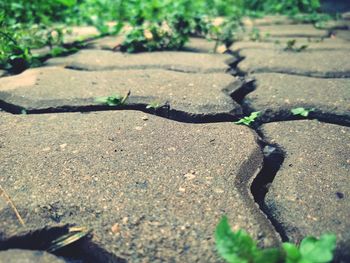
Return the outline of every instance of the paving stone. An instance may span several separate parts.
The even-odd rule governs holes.
[[[51,59],[47,61],[46,65],[58,65],[76,69],[87,70],[106,70],[117,69],[121,70],[132,69],[151,69],[160,68],[168,70],[196,73],[200,72],[205,73],[222,72],[226,72],[230,66],[226,64],[235,61],[232,56],[225,54],[202,54],[186,52],[156,52],[148,53],[130,54],[100,50],[83,50],[69,57]]]
[[[350,61],[346,55],[345,55],[343,50],[321,51],[308,51],[296,52],[272,50],[247,49],[239,52],[240,56],[244,57],[245,59],[237,65],[238,70],[244,73],[254,73],[269,72],[284,73],[317,77],[326,77],[337,78],[350,77]]]
[[[5,70],[1,70],[0,68],[0,77],[4,76],[6,73],[6,71]]]
[[[101,33],[93,26],[73,26],[68,28],[68,32],[65,33],[64,37],[63,42],[67,44],[68,43],[73,43],[73,42],[86,40],[86,39],[98,36]]]
[[[339,259],[334,262],[350,262],[350,223],[349,219],[350,209],[350,182],[349,178],[350,168],[349,154],[350,150],[350,128],[313,121],[306,120],[304,121],[294,121],[270,123],[262,126],[262,130],[268,141],[279,144],[287,154],[280,169],[277,173],[266,196],[266,205],[273,217],[280,223],[288,237],[293,241],[298,241],[306,235],[318,236],[322,234],[331,232],[337,235]]]
[[[279,15],[268,15],[261,18],[257,18],[255,19],[248,17],[244,17],[242,20],[243,25],[246,27],[258,26],[277,25],[284,25],[295,24],[298,22],[292,19],[287,16]]]
[[[348,41],[350,41],[350,30],[336,30],[333,32],[336,38],[338,38]]]
[[[339,29],[342,30],[349,30],[350,28],[350,21],[348,20],[329,20],[331,21],[327,21],[320,23],[319,22],[318,28],[322,29],[333,30]]]
[[[349,118],[350,120],[350,79],[328,79],[273,73],[262,73],[251,76],[255,79],[256,90],[248,94],[245,98],[245,104],[255,110],[268,111],[270,115],[275,114],[282,110],[290,111],[292,109],[298,107],[313,108],[317,109],[318,114],[331,114]]]
[[[21,249],[9,249],[11,250],[0,251],[0,263],[64,263],[67,262],[51,254],[44,251],[25,250]]]
[[[203,38],[195,38],[193,37],[189,39],[189,42],[184,46],[183,50],[187,51],[205,53],[213,53],[215,46],[215,41],[209,41]],[[87,48],[96,49],[108,50],[112,50],[122,43],[123,39],[123,36],[109,36],[90,41],[87,44]]]
[[[31,115],[18,115],[2,114],[0,120],[0,140],[1,150],[0,183],[12,199],[27,225],[21,229],[12,210],[6,205],[0,208],[0,240],[20,232],[59,224],[73,223],[94,229],[93,242],[107,251],[134,262],[217,262],[213,237],[215,227],[222,215],[227,214],[233,227],[246,229],[254,238],[258,238],[261,245],[276,245],[277,239],[271,225],[253,200],[250,191],[250,184],[262,165],[262,156],[255,133],[248,128],[227,123],[195,124],[180,123],[154,116],[134,111],[110,111],[86,114],[74,113]]]
[[[28,110],[38,109],[59,108],[65,106],[70,107],[100,105],[95,101],[96,97],[109,96],[116,94],[125,95],[130,89],[131,93],[127,104],[140,104],[144,107],[154,101],[161,105],[168,104],[170,108],[178,111],[185,112],[189,115],[207,115],[224,114],[230,116],[243,114],[241,108],[229,95],[242,86],[242,82],[233,76],[224,73],[202,74],[192,74],[162,70],[143,70],[109,71],[89,72],[72,70],[56,67],[29,69],[20,75],[0,79],[0,100],[22,107]]]
[[[330,34],[327,32],[329,31],[316,29],[313,25],[307,24],[301,24],[297,25],[281,25],[261,26],[257,27],[261,35],[267,35],[273,37],[326,37]]]
[[[350,20],[350,12],[346,12],[342,14],[341,15],[342,19],[346,20]]]
[[[215,41],[210,41],[203,38],[190,38],[189,42],[185,45],[183,49],[187,51],[205,53],[214,53],[215,45],[216,45]]]
[[[306,38],[274,38],[263,42],[249,41],[243,41],[235,42],[229,49],[235,52],[246,49],[271,49],[282,50],[286,48],[288,41],[292,41],[295,40],[295,48],[301,47],[303,45],[307,45],[307,48],[303,51],[308,51],[313,50],[311,51],[338,50],[336,49],[349,50],[350,48],[349,43],[345,41],[338,38],[329,38],[321,40],[314,41]]]
[[[119,35],[117,36],[108,36],[101,38],[96,39],[86,42],[87,48],[93,49],[110,50],[111,50],[115,49],[117,46],[121,44],[123,40],[123,36]]]

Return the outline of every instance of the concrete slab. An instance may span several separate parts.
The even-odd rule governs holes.
[[[336,30],[332,33],[334,34],[336,38],[338,38],[348,41],[350,41],[350,30]]]
[[[0,77],[3,77],[6,73],[6,71],[5,70],[1,70],[0,68]]]
[[[83,41],[87,39],[96,37],[101,34],[100,33],[94,26],[74,26],[67,28],[65,33],[64,31],[64,37],[63,41],[66,45],[67,44],[79,41]]]
[[[349,30],[350,28],[350,21],[348,20],[329,20],[331,21],[327,21],[319,23],[318,24],[318,28],[323,29],[331,30],[335,30],[339,29],[340,30]]]
[[[350,256],[350,223],[349,219],[350,209],[350,182],[349,178],[350,168],[349,154],[350,150],[350,128],[313,121],[306,120],[304,121],[294,121],[271,123],[262,126],[262,130],[268,141],[272,143],[278,143],[286,153],[285,159],[280,169],[277,173],[266,196],[266,205],[274,219],[280,223],[288,237],[293,241],[299,241],[303,236],[308,235],[318,236],[324,233],[336,233],[338,243],[338,259],[334,262],[349,262]]]
[[[273,50],[246,49],[239,52],[240,56],[246,58],[238,64],[238,70],[244,73],[254,73],[269,72],[293,74],[316,77],[333,78],[339,78],[350,77],[350,59],[345,55],[343,50],[321,51],[311,51],[293,52]]]
[[[101,38],[87,42],[87,48],[92,49],[112,50],[114,49],[123,42],[123,36],[119,35],[117,36],[109,36]],[[213,53],[214,51],[215,45],[215,41],[209,41],[203,38],[197,38],[191,37],[193,38],[190,38],[188,43],[184,46],[183,50],[186,51],[196,52],[203,53]]]
[[[267,35],[273,37],[316,37],[316,38],[329,36],[329,31],[325,30],[316,29],[313,25],[309,24],[299,24],[297,25],[281,25],[261,26],[257,27],[257,28],[262,36]]]
[[[226,72],[230,66],[226,64],[235,61],[232,56],[225,54],[202,54],[186,52],[159,52],[132,54],[127,54],[118,52],[114,52],[102,50],[83,50],[71,56],[60,58],[49,59],[45,64],[51,66],[55,65],[67,67],[75,69],[86,70],[109,70],[116,69],[120,70],[133,69],[162,69],[192,73],[209,73]]]
[[[8,250],[0,251],[0,263],[19,263],[17,262],[26,263],[65,263],[66,261],[46,252],[42,251],[29,250],[17,249],[10,249]]]
[[[263,158],[255,133],[248,128],[230,123],[194,124],[184,124],[157,117],[134,111],[111,111],[87,114],[72,113],[31,115],[18,115],[2,114],[0,120],[1,148],[0,183],[15,203],[26,224],[24,228],[20,227],[13,212],[6,204],[0,208],[0,240],[20,232],[52,225],[72,223],[94,229],[93,242],[107,251],[133,262],[141,260],[149,262],[219,262],[215,250],[213,232],[222,214],[226,214],[235,228],[244,228],[263,245],[277,244],[277,238],[269,222],[254,202],[250,192],[251,182],[261,167]]]
[[[287,46],[288,41],[292,41],[295,40],[295,44],[294,47],[297,48],[301,47],[303,45],[307,45],[307,48],[303,51],[321,51],[340,50],[338,49],[345,50],[350,50],[350,46],[348,42],[345,41],[338,38],[329,38],[315,41],[311,39],[303,38],[274,38],[263,42],[245,41],[235,42],[230,48],[231,51],[237,52],[241,50],[250,49],[267,49],[284,50]]]
[[[284,25],[295,24],[298,22],[294,20],[287,16],[279,15],[268,15],[261,18],[257,18],[245,17],[242,19],[242,22],[245,27],[259,26],[276,25]]]
[[[289,111],[295,107],[315,108],[318,115],[323,114],[329,114],[350,118],[350,79],[331,79],[315,78],[300,76],[275,73],[262,73],[251,76],[256,80],[255,85],[256,89],[245,97],[244,103],[252,109],[256,110],[267,111],[269,115],[277,114],[281,111]]]
[[[122,35],[119,35],[115,36],[108,36],[101,38],[95,39],[87,42],[86,44],[88,49],[95,49],[108,50],[112,50],[114,49],[123,42],[124,37]]]
[[[190,38],[189,42],[184,46],[183,50],[192,52],[207,53],[214,53],[215,46],[216,44],[214,40],[210,41],[203,38]]]
[[[42,68],[30,69],[19,75],[0,79],[0,100],[19,106],[28,110],[40,110],[67,107],[75,107],[101,105],[94,100],[98,97],[117,95],[124,95],[131,91],[130,97],[127,101],[127,105],[138,105],[144,108],[150,103],[155,102],[160,105],[168,104],[171,109],[191,115],[218,115],[237,116],[242,114],[242,109],[229,95],[242,86],[242,82],[230,75],[224,73],[202,74],[192,74],[162,70],[143,70],[109,71],[90,72],[71,70],[58,67],[48,67]]]
[[[0,251],[0,263],[65,263],[66,261],[46,252],[42,251],[25,250],[19,249],[9,249],[11,250]]]

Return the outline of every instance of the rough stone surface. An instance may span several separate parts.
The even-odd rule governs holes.
[[[306,235],[318,236],[322,234],[331,232],[336,234],[339,248],[338,255],[344,260],[335,262],[350,262],[350,223],[349,219],[350,209],[349,197],[350,193],[350,161],[349,157],[350,147],[350,128],[336,125],[304,120],[274,123],[263,125],[262,130],[268,141],[272,143],[277,143],[286,151],[286,156],[281,168],[277,173],[267,194],[266,205],[273,217],[280,223],[288,237],[293,241],[298,241]]]
[[[350,41],[350,30],[336,30],[334,33],[335,37],[338,38],[348,41]]]
[[[112,50],[117,48],[117,46],[121,44],[123,40],[123,36],[119,35],[117,36],[108,36],[101,38],[96,39],[86,42],[87,48],[93,49]]]
[[[274,38],[266,40],[268,41],[264,42],[260,42],[246,41],[235,42],[229,49],[235,52],[246,49],[267,49],[284,50],[287,46],[288,41],[296,40],[294,47],[297,48],[301,47],[303,45],[308,45],[304,52],[312,50],[322,51],[327,50],[327,51],[334,50],[349,50],[350,46],[348,42],[337,38],[329,38],[321,40],[315,40],[304,38]]]
[[[234,228],[244,228],[263,245],[276,245],[276,236],[268,220],[261,212],[252,198],[249,185],[262,166],[262,156],[255,133],[248,128],[230,123],[194,124],[184,124],[134,111],[115,111],[85,114],[73,113],[30,115],[14,115],[2,114],[0,120],[0,140],[1,150],[0,183],[11,197],[26,223],[26,228],[20,228],[13,212],[6,204],[0,208],[0,238],[3,239],[21,231],[39,228],[46,225],[73,223],[95,229],[93,242],[108,251],[134,262],[217,262],[213,237],[214,229],[222,214],[227,214]]]
[[[350,12],[346,12],[342,14],[341,15],[342,19],[349,20],[350,20]]]
[[[213,53],[215,46],[215,41],[209,41],[203,38],[197,38],[191,37],[193,38],[190,38],[188,43],[184,46],[183,50],[186,51],[205,53]],[[106,36],[108,37],[101,38],[87,42],[87,48],[96,49],[111,50],[116,49],[117,46],[121,44],[123,40],[123,36]]]
[[[0,263],[64,263],[67,262],[55,256],[44,251],[23,250],[21,249],[9,249],[11,250],[0,251]]]
[[[160,68],[168,70],[179,71],[183,72],[196,73],[200,72],[204,73],[223,72],[227,71],[229,67],[227,63],[233,62],[233,56],[222,54],[202,54],[186,52],[157,52],[133,54],[127,54],[102,50],[83,50],[69,57],[51,59],[47,61],[46,65],[59,65],[71,68],[86,70],[106,70],[117,69],[121,70],[130,69],[151,69]]]
[[[98,36],[100,34],[96,27],[92,26],[72,26],[74,27],[69,27],[67,32],[65,33],[64,38],[64,43],[71,43],[73,42],[86,40],[86,39]]]
[[[322,37],[326,37],[330,34],[327,32],[329,31],[316,29],[313,25],[307,24],[302,24],[298,25],[281,25],[261,26],[257,27],[261,35],[267,35],[273,37]]]
[[[48,67],[28,70],[19,75],[0,79],[0,99],[6,102],[20,106],[28,110],[37,109],[58,108],[64,106],[87,106],[99,104],[95,101],[95,97],[109,96],[117,94],[124,95],[130,90],[131,94],[127,102],[131,104],[141,104],[146,105],[153,102],[163,105],[167,103],[173,109],[193,115],[200,114],[208,115],[223,114],[233,115],[242,113],[241,107],[231,99],[230,94],[242,85],[241,81],[228,74],[223,73],[203,74],[192,74],[162,70],[140,70],[91,72],[71,70],[57,67]]]
[[[242,19],[242,22],[245,27],[259,26],[278,25],[286,25],[298,23],[294,20],[293,20],[287,16],[279,15],[269,15],[267,16],[262,17],[264,18],[259,18],[253,19],[249,17],[246,17]]]
[[[251,76],[255,79],[255,85],[256,89],[245,97],[245,103],[251,108],[255,110],[266,110],[276,112],[283,110],[289,110],[296,107],[314,108],[323,113],[329,113],[337,115],[350,117],[350,79],[328,79],[299,76],[274,73],[262,73]]]
[[[214,53],[215,45],[215,41],[209,41],[203,38],[190,38],[189,42],[185,45],[183,49],[186,51],[196,52],[205,53]]]
[[[1,70],[0,68],[0,77],[4,76],[6,73],[6,71],[5,70]]]
[[[345,55],[343,50],[321,51],[311,51],[293,52],[273,50],[266,50],[251,49],[247,50],[242,50],[239,54],[246,59],[238,64],[238,70],[244,73],[255,73],[268,72],[285,73],[318,77],[337,77],[341,78],[346,77],[350,77],[350,59]]]
[[[320,23],[320,27],[323,29],[332,30],[340,29],[341,30],[349,30],[350,28],[350,21],[344,20],[329,20],[331,21],[326,21],[322,23]]]

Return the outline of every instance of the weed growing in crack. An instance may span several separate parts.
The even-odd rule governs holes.
[[[241,229],[235,232],[232,231],[229,224],[226,216],[224,216],[216,227],[215,235],[216,247],[219,255],[229,263],[275,263],[279,262],[292,263],[327,263],[332,261],[334,252],[336,245],[336,236],[332,234],[324,234],[319,239],[309,236],[304,238],[298,247],[294,244],[286,242],[282,244],[282,248],[272,248],[262,249],[257,247],[257,242],[250,237],[247,232]]]
[[[238,124],[243,124],[249,126],[250,126],[250,124],[254,122],[260,115],[261,114],[260,111],[256,111],[258,112],[253,112],[249,115],[251,116],[246,116],[235,122],[233,123]]]
[[[302,107],[297,107],[299,108],[295,108],[291,110],[291,111],[293,115],[297,115],[301,116],[306,117],[310,114],[309,113],[315,110],[314,108],[308,109],[306,109]]]
[[[256,41],[261,41],[262,39],[262,37],[259,29],[255,27],[254,27],[250,33],[249,34],[249,38],[250,40],[255,42]]]
[[[308,49],[308,45],[302,45],[298,47],[296,46],[296,42],[298,42],[294,39],[287,41],[286,45],[284,49],[284,51],[300,52],[306,49],[307,47]]]
[[[104,97],[99,97],[94,100],[98,103],[104,104],[110,106],[120,106],[125,104],[126,102],[126,101],[130,95],[131,92],[129,90],[128,93],[124,96],[118,94],[116,95]]]
[[[161,103],[157,102],[152,102],[146,106],[146,109],[152,109],[156,110],[162,107],[163,105]]]

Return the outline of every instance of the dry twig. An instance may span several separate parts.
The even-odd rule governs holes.
[[[23,227],[25,225],[24,221],[20,215],[18,211],[10,197],[5,191],[1,185],[0,186],[0,196],[3,196],[6,201],[10,206],[14,212],[16,216]]]

